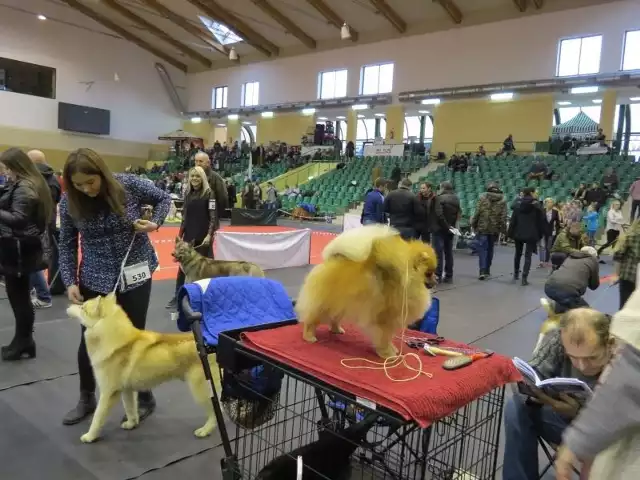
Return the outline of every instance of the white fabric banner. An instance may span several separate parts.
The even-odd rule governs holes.
[[[361,221],[361,214],[345,214],[343,218],[343,231],[347,231],[352,229],[357,228],[362,226]]]
[[[309,265],[311,244],[311,229],[305,229],[271,233],[227,232],[222,231],[216,234],[216,249],[215,258],[220,260],[237,261],[245,261],[255,263],[265,270],[270,269],[294,267]]]
[[[364,156],[404,156],[404,144],[392,144],[380,145],[368,144],[364,146]]]

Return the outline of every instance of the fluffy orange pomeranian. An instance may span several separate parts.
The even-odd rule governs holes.
[[[370,337],[377,353],[383,359],[398,354],[392,341],[395,334],[424,315],[431,303],[429,288],[435,285],[436,255],[431,246],[418,240],[404,241],[395,229],[381,225],[369,225],[347,231],[328,244],[323,253],[323,263],[315,267],[306,277],[296,304],[296,309],[300,322],[304,324],[303,337],[308,342],[316,342],[316,330],[319,324],[328,324],[333,334],[345,333],[341,326],[342,322],[356,323]]]

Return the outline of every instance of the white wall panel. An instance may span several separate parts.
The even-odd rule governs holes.
[[[252,81],[260,81],[260,104],[311,100],[317,97],[317,76],[320,71],[347,68],[349,81],[348,95],[358,95],[361,65],[395,61],[394,92],[411,90],[547,78],[555,76],[558,43],[561,38],[594,34],[603,34],[601,72],[614,72],[620,70],[623,40],[626,29],[639,29],[640,1],[621,1],[604,5],[525,17],[519,19],[463,28],[455,28],[445,31],[329,51],[195,74],[188,76],[189,111],[211,109],[211,88],[218,85],[229,85],[229,107],[239,107],[241,83]]]
[[[111,111],[111,138],[130,141],[147,142],[157,141],[158,135],[180,127],[181,121],[168,96],[153,65],[158,60],[149,53],[126,41],[50,20],[38,21],[34,16],[0,7],[0,57],[4,57],[56,68],[56,100],[0,91],[0,124],[12,127],[39,130],[57,130],[57,101],[108,109]],[[171,67],[166,66],[176,84],[184,86],[186,76]],[[83,17],[74,17],[73,21],[91,28],[96,24]],[[96,81],[89,91],[82,82]],[[113,80],[116,72],[120,79],[119,83]]]

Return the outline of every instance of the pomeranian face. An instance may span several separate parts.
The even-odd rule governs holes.
[[[189,257],[193,250],[193,246],[191,243],[183,241],[180,237],[176,237],[174,250],[171,255],[175,260],[180,262]]]
[[[437,257],[435,251],[430,245],[418,240],[413,240],[409,242],[409,244],[414,261],[413,265],[415,270],[425,276],[427,288],[431,289],[437,285],[435,274],[437,267]]]

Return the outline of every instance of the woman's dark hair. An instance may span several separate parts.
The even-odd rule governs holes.
[[[51,191],[45,179],[33,163],[26,153],[18,148],[11,148],[0,154],[0,161],[15,177],[17,181],[23,182],[33,189],[39,200],[37,212],[39,220],[42,220],[44,227],[50,223],[54,207]]]
[[[98,175],[101,179],[101,187],[98,198],[104,202],[112,212],[120,216],[125,214],[126,193],[124,187],[115,178],[100,155],[91,149],[81,148],[71,153],[67,159],[63,169],[63,180],[67,188],[68,209],[71,217],[77,220],[94,216],[102,205],[73,186],[72,176],[77,173],[88,175]]]

